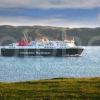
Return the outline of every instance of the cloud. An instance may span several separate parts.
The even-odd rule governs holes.
[[[0,17],[0,25],[7,25],[22,26],[31,26],[36,25],[49,26],[64,27],[76,28],[79,27],[99,27],[100,25],[100,23],[96,22],[95,22],[91,21],[93,22],[83,21],[75,21],[69,20],[62,18],[58,17],[52,18],[40,18],[26,17],[21,16],[13,17],[15,16],[11,17],[7,17],[3,16],[5,17]]]
[[[0,20],[0,25],[13,25],[17,26],[22,25],[20,26],[24,25],[22,26],[30,25],[28,26],[37,25],[57,25],[55,24],[63,22],[64,19],[56,18],[35,18],[31,17],[17,16],[18,17],[14,16],[12,17],[8,16],[10,17],[6,16],[8,17],[4,16],[2,17],[1,15]]]
[[[100,0],[0,0],[0,8],[38,8],[42,9],[57,8],[61,8],[59,9],[64,8],[80,8],[84,9],[93,8],[100,7]]]

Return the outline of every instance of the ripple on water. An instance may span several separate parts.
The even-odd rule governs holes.
[[[89,77],[100,76],[100,57],[99,50],[100,52],[100,47],[84,47],[85,49],[81,57],[57,57],[27,57],[23,58],[13,57],[0,57],[0,81],[4,82],[4,81],[8,82],[17,81],[34,80],[43,79],[59,77]]]

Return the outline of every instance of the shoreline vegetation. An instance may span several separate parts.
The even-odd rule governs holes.
[[[100,77],[96,77],[94,78],[58,78],[43,80],[34,81],[18,82],[8,83],[4,82],[0,82],[0,100],[100,100]]]

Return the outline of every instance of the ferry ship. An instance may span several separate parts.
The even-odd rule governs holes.
[[[35,41],[31,41],[27,40],[26,36],[25,39],[17,42],[15,43],[10,44],[7,46],[2,46],[0,50],[1,57],[2,56],[11,56],[9,57],[14,56],[22,57],[27,56],[55,56],[59,57],[64,56],[68,57],[69,56],[80,56],[84,49],[80,47],[78,47],[75,45],[75,41],[73,40],[68,40],[60,41],[56,40],[58,41],[52,41],[44,38],[33,40]]]

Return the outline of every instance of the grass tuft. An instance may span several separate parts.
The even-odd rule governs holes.
[[[56,78],[54,79],[47,80],[33,81],[22,82],[10,83],[0,83],[0,100],[100,100],[100,78]]]

